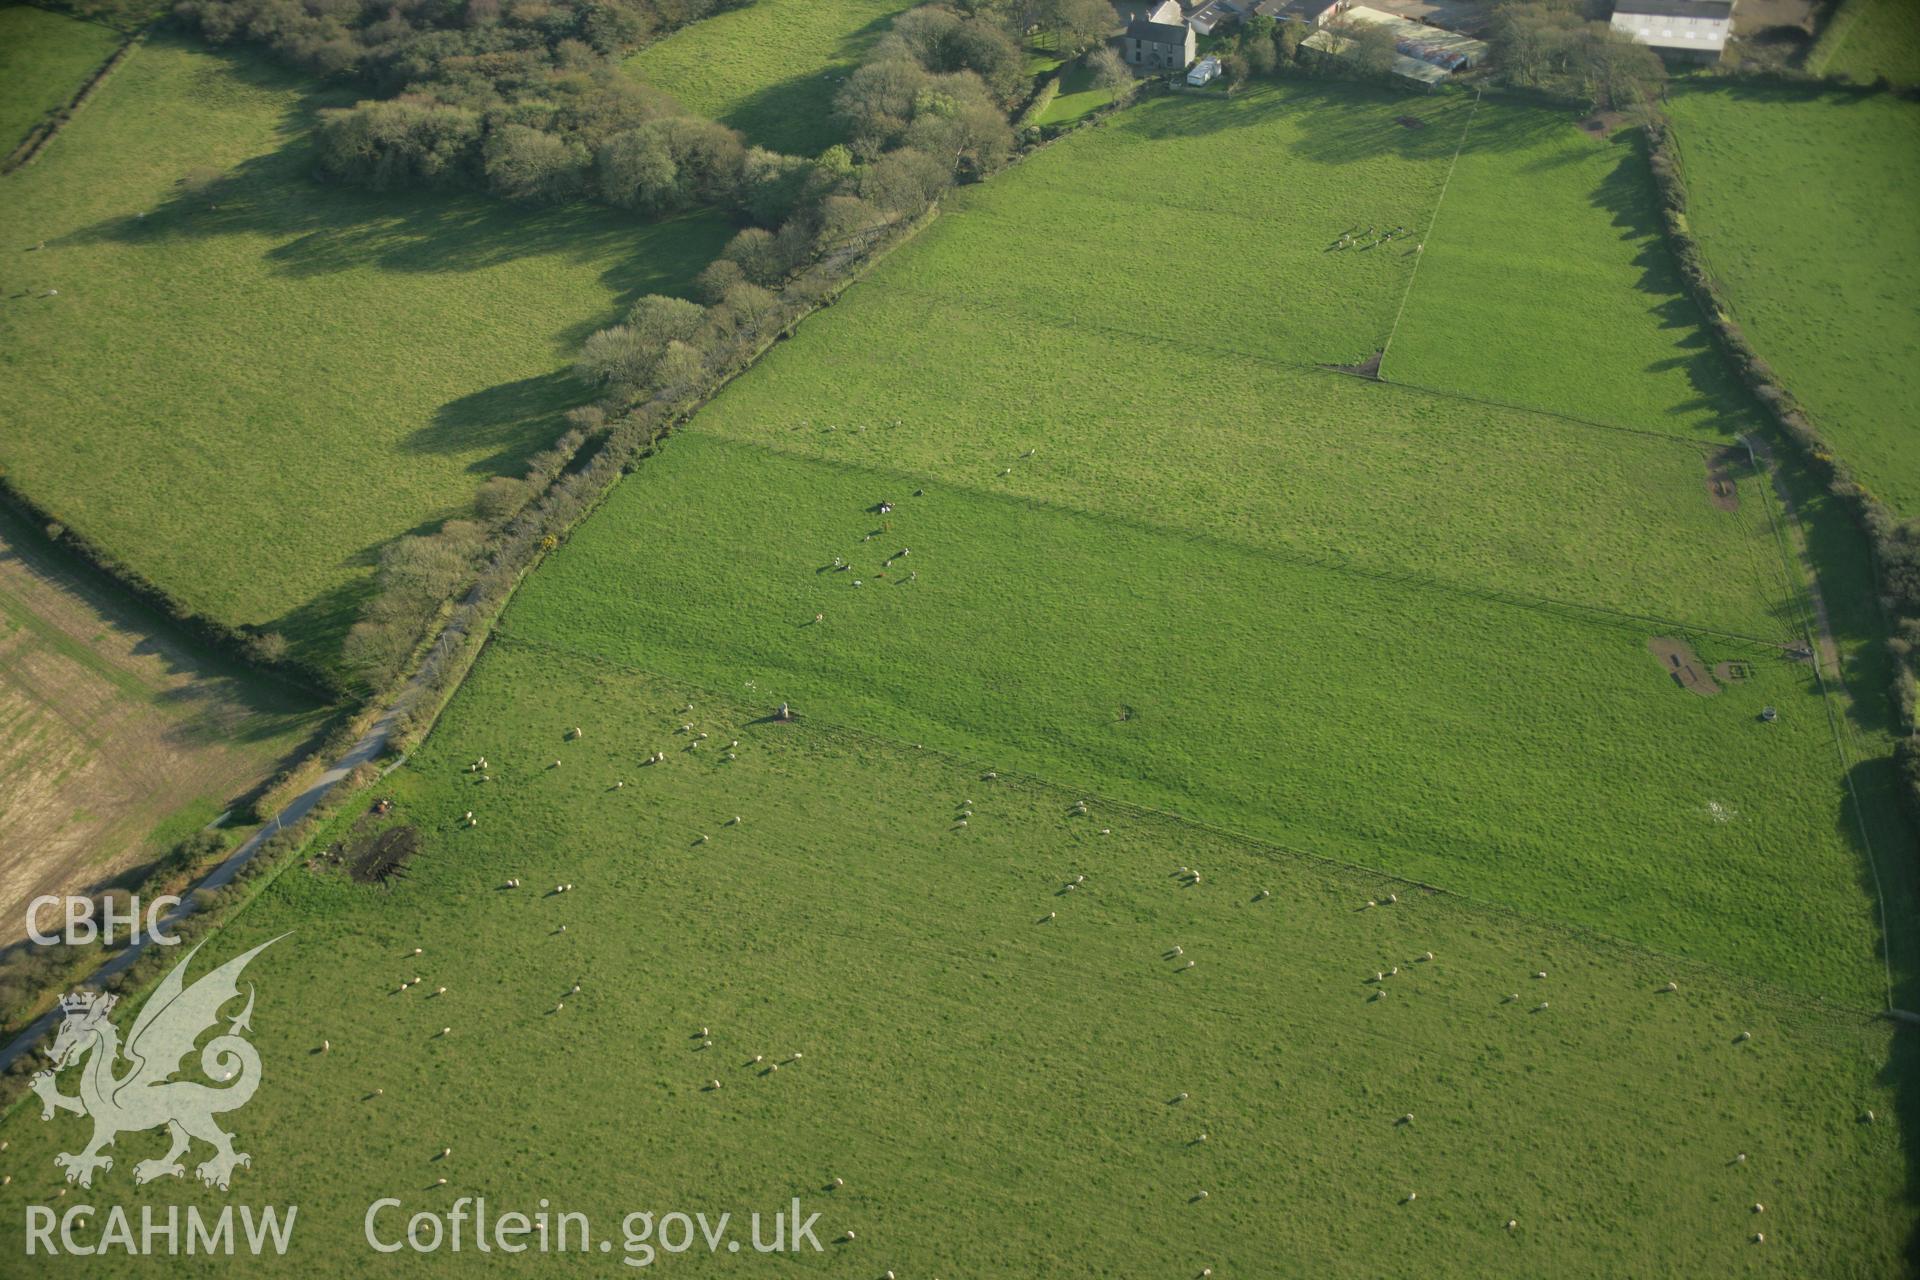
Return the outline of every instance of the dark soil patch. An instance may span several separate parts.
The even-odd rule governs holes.
[[[1396,117],[1396,122],[1402,126],[1411,129],[1423,129],[1428,126],[1426,121],[1418,117],[1404,116]]]
[[[1655,637],[1648,640],[1648,647],[1678,686],[1700,696],[1713,696],[1722,691],[1686,641],[1669,637]]]
[[[1715,665],[1713,669],[1713,677],[1722,684],[1732,684],[1751,678],[1751,665],[1742,661],[1726,661]]]
[[[1357,364],[1325,364],[1321,367],[1356,376],[1378,380],[1379,370],[1384,354],[1377,351],[1366,360]]]
[[[1621,126],[1625,120],[1624,114],[1616,110],[1596,113],[1580,121],[1580,128],[1597,136],[1605,136],[1610,134]]]
[[[1737,479],[1751,472],[1750,464],[1744,450],[1728,446],[1708,455],[1706,461],[1706,484],[1710,500],[1717,509],[1729,512],[1738,512],[1740,502]]]
[[[377,815],[369,814],[357,821],[345,840],[334,842],[316,861],[324,864],[343,867],[356,882],[366,884],[383,883],[393,876],[402,873],[406,862],[421,847],[422,841],[419,831],[411,825],[377,827]]]

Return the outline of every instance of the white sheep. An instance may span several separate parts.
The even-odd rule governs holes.
[[[448,990],[444,986],[436,987],[435,996],[444,996]]]
[[[1434,953],[1427,951],[1422,954],[1421,959],[1422,962],[1432,962],[1434,959]]]
[[[1756,1214],[1764,1213],[1765,1207],[1763,1203],[1756,1202],[1752,1206],[1752,1212]]]
[[[721,1082],[717,1079],[713,1079],[708,1082],[708,1090],[719,1090],[721,1087]]]
[[[1504,1226],[1509,1232],[1514,1231],[1517,1227],[1517,1220],[1509,1218]]]
[[[1397,904],[1397,893],[1390,893],[1385,900],[1390,904]]]
[[[451,1151],[451,1147],[444,1147],[440,1150],[438,1158],[443,1160],[450,1157]]]
[[[326,1053],[330,1051],[330,1040],[323,1040],[320,1046],[319,1045],[321,1053]]]
[[[446,1026],[441,1029],[440,1034],[443,1038],[451,1035],[451,1026]]]
[[[1532,976],[1537,980],[1542,980],[1547,977],[1547,973],[1543,970],[1541,971],[1535,971]]]
[[[1549,1002],[1544,1001],[1534,1007],[1533,1011],[1535,1013],[1547,1010],[1549,1007]]]
[[[1735,1038],[1736,1043],[1746,1042],[1751,1039],[1751,1032],[1743,1030]]]
[[[1678,988],[1676,982],[1668,981],[1662,988],[1663,991],[1669,993],[1677,992]]]

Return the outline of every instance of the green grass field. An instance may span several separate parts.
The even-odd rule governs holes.
[[[752,4],[701,20],[640,51],[626,63],[628,68],[693,112],[741,130],[750,143],[785,153],[812,156],[845,138],[832,116],[832,101],[840,83],[897,14],[912,6],[905,0],[835,0],[830,5],[803,0],[755,0]]]
[[[69,102],[78,89],[126,38],[110,28],[23,5],[0,6],[0,156],[11,150],[42,117]]]
[[[1920,7],[1912,0],[1845,0],[1808,58],[1808,69],[1820,75],[1844,75],[1863,85],[1883,78],[1895,84],[1910,85],[1920,82]]]
[[[1078,61],[1063,72],[1057,96],[1034,122],[1043,125],[1072,123],[1114,100],[1112,91],[1099,88],[1094,84],[1092,74],[1083,61]]]
[[[1670,104],[1688,185],[1691,226],[1749,338],[1864,482],[1905,515],[1920,513],[1920,437],[1912,420],[1920,359],[1920,229],[1912,215],[1912,192],[1920,177],[1920,104],[1879,96],[1744,86],[1676,92]]]
[[[678,290],[724,243],[726,225],[702,216],[652,226],[587,206],[528,214],[480,197],[358,192],[315,185],[302,137],[316,107],[334,102],[265,63],[157,38],[128,61],[37,163],[0,183],[0,460],[23,489],[195,608],[227,621],[281,628],[312,657],[327,661],[356,608],[378,548],[393,537],[466,512],[486,476],[516,471],[563,429],[560,412],[589,398],[567,369],[579,341],[639,293]],[[201,165],[223,174],[203,196],[183,193],[179,179]]]
[[[360,1234],[368,1204],[392,1196],[378,1230],[396,1236],[407,1214],[483,1194],[493,1214],[537,1204],[586,1213],[620,1258],[623,1213],[817,1209],[824,1255],[802,1254],[787,1269],[838,1275],[1267,1275],[1464,1275],[1623,1274],[1892,1274],[1912,1224],[1896,1098],[1880,1074],[1903,1049],[1886,1024],[1761,986],[1098,801],[1074,817],[1076,793],[811,724],[757,724],[764,698],[730,699],[508,641],[494,645],[426,748],[386,785],[428,842],[392,888],[357,887],[336,871],[289,870],[196,961],[196,969],[287,932],[248,969],[266,1086],[232,1122],[252,1160],[227,1196],[169,1180],[136,1189],[131,1166],[163,1150],[159,1134],[124,1135],[90,1198],[98,1204],[299,1204],[293,1249],[247,1273],[350,1276],[443,1271],[478,1255],[375,1256]],[[70,1115],[42,1125],[35,1105],[9,1117],[0,1214],[53,1201],[53,1152],[78,1148],[85,1124]],[[691,1264],[747,1276],[777,1265],[744,1250]],[[492,1254],[489,1270],[544,1275],[562,1259]],[[89,1276],[144,1273],[112,1254],[88,1261]],[[465,770],[482,753],[494,768],[487,784]],[[691,750],[683,721],[712,736]]]
[[[1288,207],[1266,224],[1237,225],[1236,259],[1348,271],[1298,230],[1324,202],[1388,208],[1437,175],[1429,153],[1322,167],[1278,144],[1364,119],[1369,102],[1311,89],[1251,103],[1244,129],[1205,129],[1220,105],[1171,99],[1043,155],[959,200],[940,222],[720,397],[528,586],[511,633],[736,694],[745,682],[829,720],[999,763],[1731,964],[1815,991],[1867,1000],[1879,982],[1869,904],[1861,898],[1825,713],[1806,670],[1779,660],[1789,590],[1757,485],[1731,513],[1708,502],[1702,451],[1689,443],[1591,428],[1258,359],[1380,331],[1410,267],[1381,255],[1350,297],[1259,310],[1265,291],[1242,282],[1202,297],[1169,291],[1161,316],[1133,316],[1081,262],[1120,258],[1149,213],[1079,223],[1063,245],[1036,211],[1077,191],[1090,207],[1198,137],[1224,173],[1260,156]],[[1754,678],[1706,700],[1675,688],[1647,649],[1648,637],[1688,626],[1705,661],[1752,661]],[[1783,829],[1825,869],[1812,880],[1765,852]],[[1183,273],[1173,264],[1124,287],[1172,289]],[[1763,732],[1753,719],[1766,703],[1786,712]]]
[[[1677,268],[1660,235],[1655,190],[1636,134],[1624,132],[1602,141],[1575,129],[1570,115],[1487,104],[1473,122],[1431,232],[1426,230],[1421,266],[1381,373],[1388,378],[1660,433],[1723,441],[1759,425],[1735,377],[1711,345],[1695,307],[1681,295]]]
[[[159,1136],[125,1137],[101,1202],[300,1204],[297,1247],[250,1274],[384,1275],[456,1264],[369,1251],[361,1222],[376,1197],[398,1197],[381,1230],[465,1196],[584,1212],[618,1257],[622,1214],[818,1209],[824,1251],[789,1266],[840,1275],[1715,1275],[1878,1276],[1899,1271],[1920,1221],[1910,1194],[1914,1042],[1871,1014],[1888,996],[1873,887],[1843,773],[1857,773],[1875,835],[1909,839],[1875,777],[1835,743],[1845,704],[1791,658],[1805,586],[1764,477],[1708,471],[1739,419],[1662,275],[1632,154],[1530,108],[1468,101],[1305,83],[1223,99],[1153,99],[946,200],[942,216],[701,410],[529,577],[430,738],[379,786],[393,814],[335,818],[320,848],[411,824],[424,844],[387,886],[362,887],[325,861],[291,865],[216,936],[207,963],[284,934],[249,970],[266,1085],[245,1112],[235,1197],[130,1178]],[[25,1107],[0,1122],[0,1219],[51,1199],[83,1125]],[[1711,697],[1681,688],[1652,639],[1683,638],[1721,682]],[[1867,653],[1864,587],[1841,569],[1829,585],[1851,652]],[[1813,563],[1864,564],[1803,494]],[[1400,319],[1382,385],[1328,369],[1377,353]],[[1379,249],[1334,249],[1344,231],[1416,228]],[[772,1266],[745,1250],[692,1262],[742,1276]],[[1912,973],[1911,930],[1896,912],[1892,969]],[[490,1256],[491,1269],[542,1273],[548,1256]],[[111,1256],[87,1274],[143,1274]]]

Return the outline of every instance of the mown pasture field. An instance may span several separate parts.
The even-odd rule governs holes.
[[[1309,273],[1343,257],[1300,233],[1332,205],[1392,208],[1425,181],[1433,199],[1454,146],[1330,162],[1285,146],[1364,117],[1339,92],[1275,91],[1230,132],[1215,102],[1154,103],[958,199],[939,222],[719,397],[530,583],[513,634],[734,693],[746,679],[827,719],[980,758],[1604,930],[1833,996],[1865,1000],[1882,987],[1870,901],[1823,701],[1810,672],[1781,653],[1796,637],[1798,584],[1779,552],[1764,486],[1744,480],[1733,512],[1710,501],[1701,446],[1342,377],[1299,360],[1382,337],[1410,269],[1387,260],[1342,302],[1229,277],[1204,296],[1167,290],[1155,314],[1115,306],[1113,281],[1071,263],[1127,259],[1153,215],[1079,223],[1063,245],[1052,200],[1087,200],[1195,144],[1260,161],[1280,207],[1266,223],[1238,224],[1234,258]],[[1647,641],[1684,632],[1706,664],[1742,662],[1748,679],[1703,698],[1668,680]],[[1397,149],[1410,130],[1383,110],[1373,121]],[[1811,864],[1776,857],[1784,831]],[[1036,283],[1023,310],[1014,281]]]
[[[1387,378],[1659,433],[1725,441],[1760,425],[1745,394],[1701,327],[1698,311],[1681,293],[1677,268],[1661,236],[1656,195],[1637,132],[1623,131],[1601,140],[1580,130],[1569,114],[1489,102],[1479,107],[1430,232],[1423,226],[1422,262],[1380,372]]]
[[[25,5],[0,6],[0,157],[11,151],[40,119],[68,103],[84,83],[126,38],[123,34],[108,27]]]
[[[1883,95],[1752,86],[1677,91],[1669,105],[1688,187],[1690,224],[1739,321],[1758,350],[1864,482],[1903,514],[1920,513],[1920,440],[1911,411],[1920,389],[1920,232],[1912,213],[1912,193],[1920,179],[1920,105]]]
[[[494,644],[426,747],[386,784],[425,845],[387,887],[357,886],[339,870],[290,868],[195,960],[196,970],[285,932],[248,970],[266,1085],[233,1123],[252,1161],[226,1195],[170,1180],[135,1188],[130,1166],[164,1148],[160,1134],[123,1135],[90,1197],[95,1204],[299,1204],[290,1254],[247,1264],[248,1274],[425,1274],[477,1256],[375,1256],[361,1239],[367,1205],[391,1195],[410,1213],[484,1195],[493,1214],[538,1204],[585,1213],[616,1252],[580,1266],[618,1265],[625,1212],[818,1210],[824,1255],[802,1254],[789,1269],[835,1275],[1352,1275],[1528,1275],[1564,1273],[1731,1275],[1760,1264],[1799,1276],[1893,1273],[1912,1225],[1896,1096],[1881,1075],[1903,1048],[1887,1024],[1697,964],[1674,961],[1095,799],[1076,817],[1078,792],[801,720],[766,724],[761,693],[732,698],[508,640]],[[53,1152],[74,1149],[85,1122],[24,1107],[7,1119],[1,1214],[53,1201]],[[747,1276],[777,1265],[748,1251],[707,1258],[697,1266]],[[489,1270],[545,1275],[561,1258],[493,1253]],[[171,1273],[111,1255],[87,1261],[89,1276]],[[484,753],[492,782],[466,771]]]
[[[1920,8],[1911,0],[1844,0],[1809,57],[1808,69],[1819,75],[1844,75],[1858,83],[1869,84],[1881,79],[1902,85],[1920,84]]]
[[[1700,633],[1688,636],[1704,664],[1747,663],[1747,678],[1708,698],[1679,689],[1647,647],[1663,627],[1402,574],[1305,561],[1232,541],[1130,522],[1123,511],[1077,511],[1024,502],[953,479],[911,497],[916,477],[824,459],[801,459],[695,432],[679,438],[528,584],[510,633],[736,694],[747,684],[823,718],[1191,816],[1318,854],[1375,866],[1841,999],[1868,1000],[1881,985],[1870,899],[1863,896],[1825,709],[1810,672],[1771,644]],[[885,532],[865,508],[886,498],[898,504]],[[1766,705],[1780,709],[1778,724],[1757,722]]]
[[[0,946],[24,938],[27,903],[42,893],[92,892],[219,816],[235,800],[274,773],[320,726],[321,712],[295,692],[204,657],[181,635],[73,569],[0,514]]]
[[[579,342],[640,293],[678,291],[717,251],[729,229],[705,216],[652,225],[585,206],[529,214],[485,198],[336,189],[311,182],[304,136],[315,108],[339,101],[260,61],[157,38],[134,55],[35,164],[0,182],[0,459],[21,489],[193,608],[226,621],[281,629],[309,657],[328,662],[364,591],[377,549],[393,537],[469,511],[475,491],[490,474],[513,473],[564,429],[560,413],[590,396],[568,369]],[[187,190],[180,180],[204,169],[205,189]]]
[[[912,6],[905,0],[837,0],[829,5],[802,0],[757,0],[751,5],[704,18],[643,49],[626,62],[629,70],[671,95],[688,110],[740,130],[750,143],[789,154],[814,156],[845,137],[833,118],[833,99],[841,82],[899,13]]]

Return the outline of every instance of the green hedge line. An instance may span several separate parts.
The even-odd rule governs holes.
[[[1659,119],[1648,125],[1649,161],[1661,197],[1664,228],[1689,293],[1701,310],[1714,337],[1787,440],[1852,516],[1869,540],[1878,585],[1893,628],[1894,686],[1889,692],[1897,714],[1896,762],[1903,782],[1902,795],[1911,820],[1920,827],[1920,681],[1916,680],[1915,658],[1920,649],[1920,520],[1904,520],[1859,482],[1850,466],[1814,425],[1802,407],[1749,342],[1712,273],[1688,220],[1688,196],[1680,158],[1668,122]]]
[[[5,472],[0,470],[0,501],[27,525],[44,533],[54,545],[111,581],[145,607],[167,619],[208,648],[239,665],[288,681],[327,704],[351,699],[355,694],[336,673],[292,657],[263,661],[252,650],[261,633],[249,628],[232,625],[193,610],[138,570],[127,565],[88,536],[72,528],[17,487]]]

